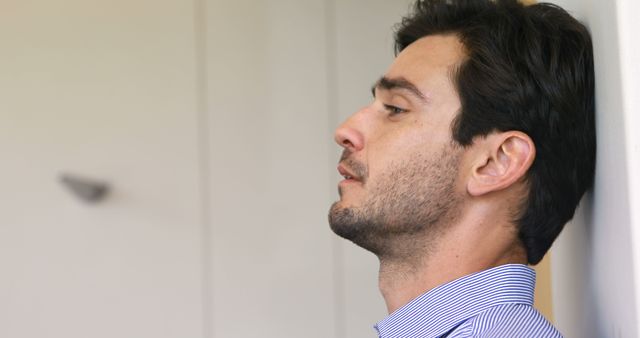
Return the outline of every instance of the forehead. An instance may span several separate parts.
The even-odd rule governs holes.
[[[416,41],[403,50],[396,58],[385,75],[390,78],[404,78],[415,84],[423,90],[428,93],[436,91],[445,84],[444,81],[451,85],[449,77],[452,69],[457,65],[461,63],[465,56],[463,46],[456,35],[452,34],[445,35],[433,35],[424,37]]]

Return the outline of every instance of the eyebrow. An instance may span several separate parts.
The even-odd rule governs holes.
[[[372,94],[375,98],[375,90],[378,89],[391,90],[398,89],[407,91],[424,103],[428,101],[426,96],[412,83],[406,79],[402,77],[396,78],[389,78],[382,76],[372,87]]]

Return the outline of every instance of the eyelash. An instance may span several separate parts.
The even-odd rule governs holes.
[[[390,116],[393,116],[398,114],[405,113],[408,111],[406,110],[392,105],[384,104],[384,108],[388,111]]]

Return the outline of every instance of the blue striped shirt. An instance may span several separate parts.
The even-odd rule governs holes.
[[[375,326],[380,338],[492,337],[542,338],[563,337],[533,306],[535,279],[535,271],[527,266],[519,264],[508,264],[459,278],[428,291],[394,312]]]

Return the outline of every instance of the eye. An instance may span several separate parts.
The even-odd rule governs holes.
[[[393,116],[399,114],[407,112],[407,110],[405,109],[400,108],[396,106],[385,104],[384,105],[385,110],[389,113],[389,116]]]

